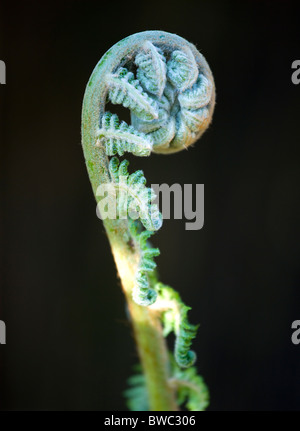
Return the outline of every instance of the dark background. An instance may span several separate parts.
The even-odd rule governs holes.
[[[126,319],[123,297],[102,223],[96,218],[94,200],[85,167],[80,142],[81,105],[86,83],[95,65],[106,50],[125,36],[139,31],[158,29],[176,33],[194,43],[205,56],[214,74],[217,88],[217,102],[213,124],[193,149],[170,156],[156,156],[132,161],[131,167],[142,167],[149,183],[205,183],[205,227],[199,231],[184,231],[184,220],[167,221],[152,242],[162,250],[158,261],[161,279],[178,290],[187,304],[193,304],[190,320],[201,325],[194,347],[198,355],[198,368],[208,384],[211,394],[210,410],[300,410],[300,347],[291,343],[292,321],[300,319],[299,226],[299,135],[300,87],[291,83],[291,63],[299,57],[299,13],[289,1],[207,1],[118,3],[97,1],[35,2],[0,1],[0,58],[6,62],[8,84],[0,86],[1,116],[1,265],[0,318],[7,324],[7,344],[0,346],[0,409],[125,410],[122,392],[137,358],[131,331]]]

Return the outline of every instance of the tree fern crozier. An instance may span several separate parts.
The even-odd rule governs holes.
[[[102,197],[96,192],[100,184],[109,184],[117,201],[116,217],[103,219],[127,302],[141,364],[140,371],[129,380],[130,388],[126,391],[127,405],[133,410],[158,410],[173,411],[184,405],[191,410],[204,410],[208,404],[208,391],[201,377],[197,375],[195,367],[196,353],[190,348],[198,327],[190,323],[187,317],[190,307],[186,306],[177,292],[160,282],[157,277],[155,257],[159,256],[159,249],[152,246],[149,241],[162,224],[162,216],[153,201],[155,197],[153,190],[146,186],[146,179],[142,171],[128,172],[128,160],[118,160],[126,153],[144,157],[152,152],[166,154],[177,152],[195,143],[210,124],[214,108],[215,92],[213,77],[206,61],[194,46],[177,35],[159,31],[147,31],[130,36],[113,46],[100,60],[90,78],[85,92],[82,115],[82,143],[88,172],[97,202],[101,204]],[[131,124],[120,121],[117,115],[106,110],[107,102],[129,108],[131,116]],[[171,331],[175,336],[174,354],[169,354],[165,338]]]

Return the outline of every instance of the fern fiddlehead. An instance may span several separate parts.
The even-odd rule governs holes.
[[[148,136],[135,130],[133,126],[128,126],[124,120],[119,125],[119,120],[116,114],[111,114],[107,112],[103,115],[102,122],[102,126],[98,132],[98,140],[95,146],[101,146],[104,142],[107,156],[112,156],[117,154],[121,157],[125,152],[129,152],[137,156],[150,156],[153,144],[152,139]]]
[[[202,381],[192,366],[197,356],[189,349],[198,327],[187,322],[187,313],[189,309],[173,289],[158,282],[155,271],[156,264],[153,258],[159,255],[159,250],[150,246],[148,239],[161,227],[162,217],[157,207],[153,204],[154,192],[146,186],[146,180],[142,171],[128,173],[128,161],[116,158],[127,152],[140,156],[149,156],[151,152],[166,154],[177,152],[193,144],[207,128],[211,120],[214,108],[215,94],[213,76],[204,58],[193,45],[178,36],[159,31],[149,31],[132,35],[113,46],[98,63],[88,83],[85,94],[82,115],[82,141],[86,164],[96,199],[100,203],[97,191],[99,184],[113,184],[118,208],[117,217],[103,220],[127,300],[143,371],[143,377],[132,381],[137,382],[139,387],[136,391],[132,388],[131,393],[140,393],[141,382],[145,382],[148,408],[152,410],[176,410],[183,399],[188,398],[187,406],[194,410],[205,408]],[[131,114],[131,125],[119,121],[117,115],[106,111],[107,100],[114,104],[120,104],[129,109]],[[174,359],[170,359],[164,338],[172,330],[175,335]]]

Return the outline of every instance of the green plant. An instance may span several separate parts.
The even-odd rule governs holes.
[[[202,410],[208,405],[208,393],[205,385],[192,366],[196,359],[195,353],[190,350],[192,340],[196,334],[197,326],[188,323],[187,315],[189,308],[182,301],[178,293],[158,281],[153,258],[159,254],[159,250],[150,246],[148,239],[161,227],[162,217],[156,205],[152,203],[155,196],[152,190],[145,185],[146,180],[141,170],[128,174],[128,162],[124,160],[120,162],[116,155],[122,156],[126,151],[138,156],[149,156],[151,152],[167,154],[179,151],[194,143],[203,133],[211,121],[215,98],[214,81],[210,70],[204,58],[194,46],[179,36],[159,31],[147,31],[130,36],[119,42],[106,52],[95,68],[88,82],[84,98],[82,116],[82,141],[86,164],[92,186],[109,240],[127,302],[141,363],[140,372],[129,380],[130,388],[126,392],[129,408],[137,410],[178,410],[179,405],[186,403],[186,407],[192,410]],[[105,204],[110,203],[96,192],[101,184],[111,185],[108,199],[116,198],[117,210],[116,217],[104,218]],[[131,111],[131,126],[119,121],[117,115],[105,111],[107,100],[114,104],[121,104]],[[174,356],[168,353],[165,338],[172,330],[175,336]],[[140,217],[129,216],[130,212]],[[125,193],[128,199],[123,199]]]

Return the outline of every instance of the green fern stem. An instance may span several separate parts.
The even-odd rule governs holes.
[[[149,400],[150,410],[157,411],[176,411],[177,409],[173,384],[169,383],[170,376],[168,352],[160,321],[159,315],[153,310],[147,307],[141,306],[135,303],[132,298],[132,292],[134,285],[136,274],[137,264],[140,258],[137,251],[133,251],[123,239],[116,231],[111,231],[108,235],[126,299],[134,332],[136,344],[143,368]]]

